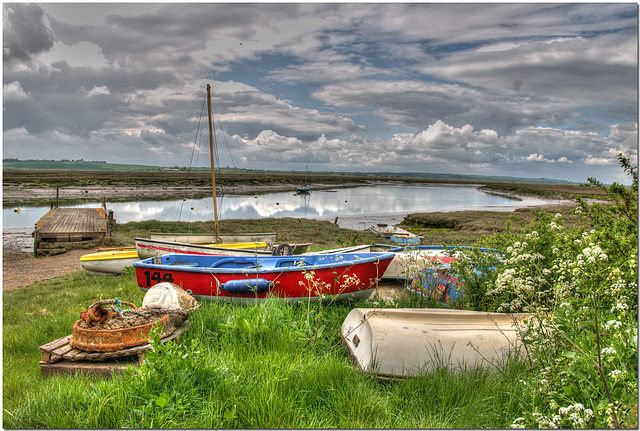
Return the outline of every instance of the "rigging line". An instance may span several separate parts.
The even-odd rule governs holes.
[[[199,143],[200,145],[199,136],[201,138],[202,133],[200,133],[203,119],[203,115],[206,102],[206,96],[204,96],[202,104],[195,136],[194,140],[194,144],[192,148],[192,152],[188,169],[189,172],[193,166],[193,159],[194,155],[197,149],[196,167],[199,159]],[[180,209],[179,216],[179,222],[181,219],[182,212],[184,203],[187,199],[183,199]],[[190,215],[190,221],[191,219],[191,213]]]
[[[220,126],[221,132],[222,130],[222,135],[224,139],[232,162],[232,167],[237,168],[234,161],[226,135],[222,127],[222,123],[220,119],[220,116],[214,103],[212,101],[212,105],[215,113],[218,118],[218,122]]]
[[[205,108],[206,97],[205,97],[202,105],[199,117],[198,124],[196,131],[196,135],[194,141],[194,145],[192,149],[192,153],[189,168],[189,171],[193,165],[193,157],[196,150],[197,149],[199,150],[199,143],[198,139],[200,132],[203,119],[204,108]],[[198,152],[199,155],[199,151]]]
[[[218,119],[218,123],[228,151],[232,164],[233,168],[238,169],[233,158],[229,143],[227,139],[226,134],[222,126],[222,123],[220,119],[220,115],[212,99],[212,106],[215,113]],[[256,219],[261,218],[247,197],[244,198],[247,202]],[[220,159],[218,153],[217,139],[215,143],[216,159],[219,165]],[[221,204],[220,215],[222,210],[222,200],[224,196],[224,192],[221,197]],[[221,189],[222,191],[222,184]]]

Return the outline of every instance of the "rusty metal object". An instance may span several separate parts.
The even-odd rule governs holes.
[[[70,342],[72,346],[80,350],[99,352],[107,352],[116,351],[147,344],[148,340],[145,338],[154,325],[162,325],[163,331],[160,338],[165,338],[175,331],[175,327],[169,315],[165,314],[159,319],[153,322],[146,324],[129,328],[105,330],[95,329],[87,329],[81,328],[79,324],[82,319],[75,322],[73,326],[73,330]]]

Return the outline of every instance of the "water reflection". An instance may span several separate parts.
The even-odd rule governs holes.
[[[527,205],[542,205],[544,201],[533,198],[523,202],[478,191],[476,187],[469,186],[429,185],[416,186],[400,185],[379,185],[322,191],[318,190],[306,195],[296,194],[292,191],[257,195],[224,195],[218,198],[218,210],[220,219],[245,219],[290,217],[303,218],[331,218],[339,216],[352,216],[376,214],[394,214],[420,212],[452,211],[474,209],[508,210]],[[212,198],[204,198],[196,200],[150,201],[115,203],[107,203],[108,208],[113,210],[117,222],[122,223],[155,219],[162,221],[203,221],[214,220]],[[13,208],[3,209],[3,228],[33,227],[38,220],[48,211],[49,207],[21,207],[19,213],[14,213]],[[78,208],[100,206],[96,203],[72,206]]]

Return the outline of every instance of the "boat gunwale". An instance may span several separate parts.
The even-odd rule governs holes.
[[[134,268],[145,268],[168,271],[178,271],[207,274],[220,274],[224,273],[233,274],[266,274],[288,272],[297,272],[323,270],[327,270],[357,265],[376,263],[393,259],[396,254],[388,252],[365,252],[361,253],[353,253],[318,255],[319,258],[326,259],[341,256],[342,258],[326,263],[303,265],[298,265],[294,262],[306,261],[311,255],[269,256],[260,257],[259,259],[267,258],[268,261],[282,260],[293,261],[290,266],[270,266],[264,267],[260,265],[252,267],[221,267],[189,266],[188,262],[182,262],[186,265],[153,263],[153,258],[144,259],[133,263]],[[258,258],[239,256],[232,257],[228,256],[219,256],[211,255],[218,260],[224,260],[218,258],[227,258],[231,261],[243,260],[252,263],[249,259],[257,263]],[[170,260],[178,258],[191,257],[202,258],[198,255],[169,254],[161,256],[162,260]],[[347,255],[350,259],[343,259]],[[362,254],[370,255],[362,257]],[[204,255],[205,259],[210,257]]]

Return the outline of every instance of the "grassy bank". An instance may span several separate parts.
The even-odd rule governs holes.
[[[117,298],[140,305],[143,296],[132,273],[116,277],[94,275],[80,271],[64,277],[4,293],[3,427],[11,428],[358,428],[506,428],[517,415],[524,400],[514,384],[523,376],[523,368],[514,363],[501,373],[479,370],[456,374],[442,369],[419,378],[390,383],[379,381],[351,365],[346,348],[339,344],[339,326],[354,305],[350,303],[327,306],[286,305],[276,301],[246,306],[207,303],[191,317],[192,326],[177,346],[165,347],[160,358],[152,356],[138,372],[106,381],[96,378],[59,376],[44,378],[40,375],[38,346],[68,334],[79,313],[100,297]]]
[[[509,225],[517,233],[534,218],[535,209],[520,209],[513,212],[463,211],[444,213],[423,213],[409,214],[400,226],[423,237],[422,243],[436,245],[471,245],[484,238],[504,231]],[[313,243],[309,250],[316,251],[331,248],[365,244],[387,243],[385,239],[369,230],[357,231],[341,228],[332,222],[297,218],[266,218],[262,219],[240,219],[220,220],[219,231],[225,233],[277,232],[277,243]],[[132,222],[116,225],[110,238],[97,240],[81,245],[70,243],[57,243],[53,254],[75,248],[123,247],[135,245],[134,237],[146,238],[152,232],[209,233],[214,232],[214,222],[164,222],[151,220],[139,222]],[[571,225],[579,224],[579,218],[572,213],[572,207],[561,206],[546,209],[551,214],[561,213]]]
[[[108,381],[93,378],[41,377],[38,346],[69,334],[80,313],[99,298],[117,298],[140,305],[143,297],[132,271],[122,276],[102,276],[80,271],[48,281],[38,282],[26,288],[4,292],[3,339],[4,426],[10,428],[118,428],[122,427],[221,428],[321,428],[326,427],[409,428],[507,428],[525,401],[514,384],[524,377],[524,368],[514,363],[500,373],[480,369],[458,374],[442,369],[416,379],[386,384],[358,371],[349,361],[347,349],[340,344],[339,327],[354,306],[374,306],[370,303],[333,304],[322,308],[277,303],[243,306],[207,303],[192,316],[193,325],[180,344],[134,374]],[[314,220],[286,218],[253,220],[223,220],[220,225],[221,232],[278,232],[278,242],[313,242],[313,250],[357,244],[376,244],[382,238],[372,233],[342,229],[333,223]],[[509,218],[510,213],[450,213],[447,217],[455,222],[446,226],[418,214],[408,218],[408,228],[424,235],[431,244],[468,245],[490,233]],[[90,246],[132,245],[135,236],[147,237],[150,231],[212,232],[212,222],[189,223],[148,221],[118,225],[111,239]],[[524,224],[531,213],[521,210],[516,215]],[[411,303],[388,306],[416,306],[414,297]]]

